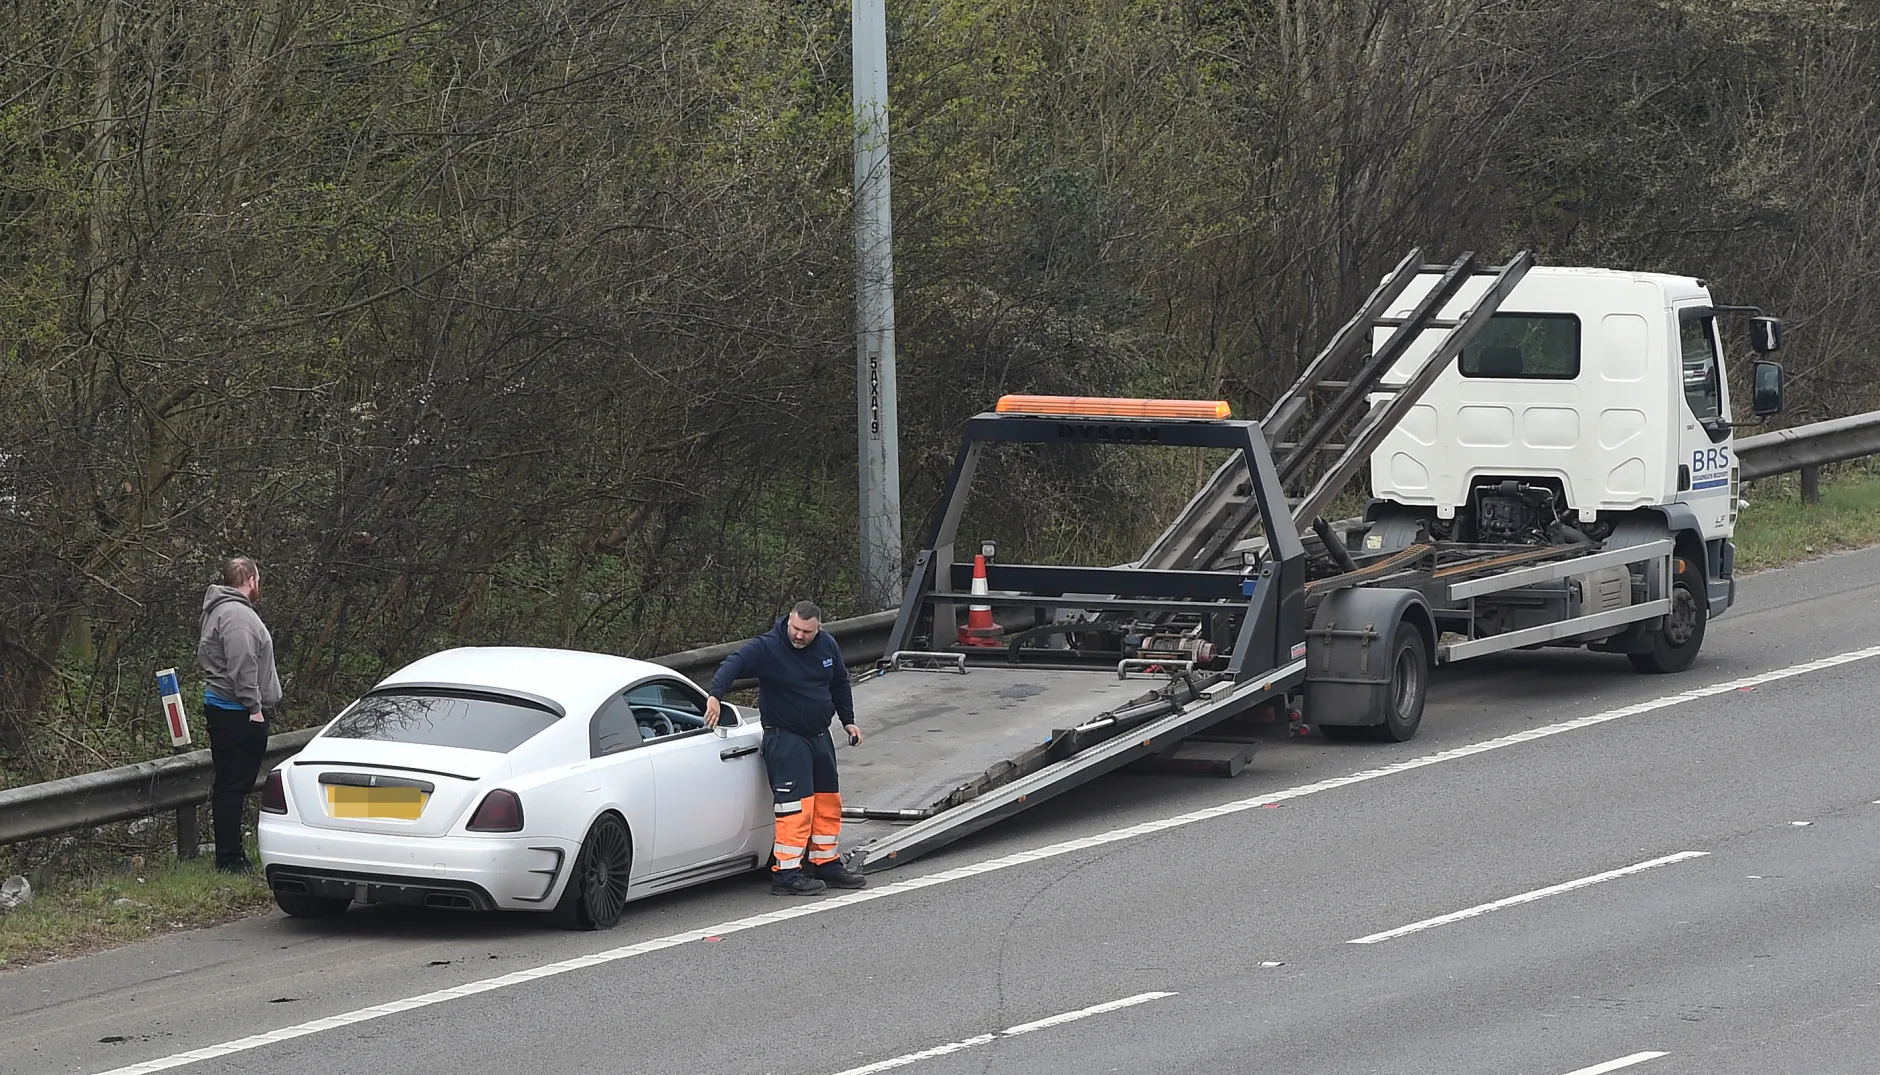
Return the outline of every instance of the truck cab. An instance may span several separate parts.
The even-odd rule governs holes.
[[[1751,308],[1718,306],[1700,278],[1588,268],[1534,267],[1371,456],[1372,517],[1418,518],[1440,540],[1490,544],[1543,544],[1608,539],[1622,523],[1644,517],[1679,538],[1679,552],[1703,563],[1710,616],[1723,612],[1733,600],[1733,533],[1739,501],[1733,415],[1722,326],[1728,314],[1750,314],[1750,347],[1760,356],[1781,346],[1781,323]],[[1752,411],[1761,419],[1782,409],[1781,366],[1758,358]],[[1427,328],[1383,378],[1383,387],[1404,383],[1427,360],[1443,333]],[[1442,317],[1455,318],[1475,303],[1487,280],[1467,283],[1445,307]],[[1407,310],[1432,289],[1437,274],[1423,272],[1397,303]],[[1372,332],[1378,348],[1398,329],[1386,326]],[[1375,548],[1388,538],[1376,527],[1366,540]]]

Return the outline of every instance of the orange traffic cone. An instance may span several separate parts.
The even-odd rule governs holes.
[[[960,629],[958,640],[961,645],[987,647],[1000,647],[1003,630],[994,620],[991,607],[984,604],[970,604],[967,625]],[[971,594],[976,597],[985,596],[989,593],[987,579],[986,556],[980,554],[975,557]]]

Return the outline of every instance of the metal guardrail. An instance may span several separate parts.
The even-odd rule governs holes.
[[[211,752],[206,749],[38,784],[0,790],[0,845],[142,817],[167,809],[190,808],[207,801],[213,778]],[[823,628],[837,639],[851,665],[869,663],[882,657],[895,615],[894,610],[826,623]],[[721,662],[741,645],[742,641],[689,650],[650,659],[698,681],[706,682]],[[309,728],[271,735],[257,788],[270,768],[299,751],[320,729]]]
[[[898,610],[889,610],[857,617],[824,623],[823,630],[835,638],[841,646],[845,661],[852,666],[872,662],[884,656],[886,643]],[[697,648],[665,656],[650,658],[651,662],[673,669],[704,685],[719,665],[742,645],[745,640]]]
[[[1844,461],[1880,453],[1880,410],[1747,437],[1737,441],[1735,449],[1742,480],[1752,480],[1798,470],[1807,471],[1825,464]]]
[[[142,817],[167,809],[190,808],[208,799],[213,773],[210,750],[204,749],[34,785],[0,790],[0,845]],[[310,728],[270,736],[261,773],[300,750],[320,729]]]
[[[209,750],[200,750],[114,769],[0,791],[0,845],[141,817],[161,810],[192,807],[207,800],[213,776]],[[1880,412],[1872,412],[1744,438],[1735,444],[1741,478],[1748,481],[1802,469],[1805,478],[1821,465],[1880,453]],[[892,610],[825,624],[825,629],[837,638],[850,665],[866,664],[882,658],[896,613]],[[698,648],[650,659],[703,683],[720,663],[740,646],[742,641]],[[304,746],[318,729],[303,729],[270,737],[263,773]]]

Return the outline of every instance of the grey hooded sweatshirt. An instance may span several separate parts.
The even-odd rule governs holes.
[[[275,664],[272,637],[252,604],[238,590],[222,585],[209,585],[204,595],[198,657],[210,690],[222,698],[238,702],[251,713],[272,710],[281,698],[282,690]]]

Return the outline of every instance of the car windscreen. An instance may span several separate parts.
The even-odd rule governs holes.
[[[559,716],[545,707],[526,699],[481,694],[427,691],[374,693],[362,699],[324,731],[324,737],[370,740],[408,744],[441,746],[506,753],[553,724]]]

